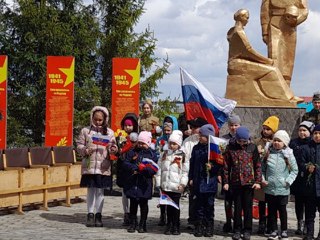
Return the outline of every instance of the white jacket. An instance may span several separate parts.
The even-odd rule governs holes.
[[[158,187],[160,186],[163,191],[182,193],[178,189],[179,185],[187,186],[188,180],[189,163],[185,161],[185,154],[180,150],[173,152],[169,150],[164,152],[160,157],[159,162],[158,160],[159,169],[156,175],[156,186]]]
[[[199,136],[198,134],[194,134],[190,136],[184,140],[182,146],[183,150],[185,153],[186,157],[186,161],[189,162],[190,160],[193,147],[198,144],[199,140]]]

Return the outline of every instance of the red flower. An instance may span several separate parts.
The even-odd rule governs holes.
[[[166,141],[162,139],[161,141],[160,139],[160,145],[163,146],[165,145]]]
[[[176,163],[180,169],[181,167],[181,157],[175,157],[172,163],[170,164],[172,164]]]

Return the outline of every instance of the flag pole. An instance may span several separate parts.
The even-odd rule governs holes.
[[[210,135],[208,135],[208,139],[209,137],[208,142],[208,165],[210,162],[210,138],[211,140]],[[207,171],[207,184],[209,184],[210,174],[209,170],[208,170]],[[208,166],[207,168],[208,169]]]

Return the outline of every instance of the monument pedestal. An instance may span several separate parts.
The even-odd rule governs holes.
[[[279,129],[286,130],[291,138],[296,138],[298,135],[298,131],[299,125],[305,112],[305,109],[284,107],[285,108],[277,107],[253,107],[236,107],[233,112],[239,116],[241,120],[241,125],[247,127],[250,131],[251,136],[253,139],[261,136],[262,124],[269,116],[273,115],[277,116],[280,120]],[[220,136],[229,132],[227,124],[225,124],[220,131]]]

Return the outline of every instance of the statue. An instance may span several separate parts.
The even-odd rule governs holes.
[[[282,74],[288,85],[290,87],[295,57],[296,41],[296,27],[307,19],[308,13],[307,0],[262,0],[261,11],[261,24],[263,41],[268,45],[268,57],[275,61],[275,66],[277,66]]]
[[[228,30],[227,37],[229,44],[228,75],[226,97],[237,101],[238,105],[249,106],[277,106],[296,107],[296,103],[303,100],[295,96],[287,84],[278,68],[275,66],[275,61],[260,54],[252,48],[244,31],[244,28],[248,22],[249,18],[249,12],[245,9],[240,9],[234,14],[235,26]]]

